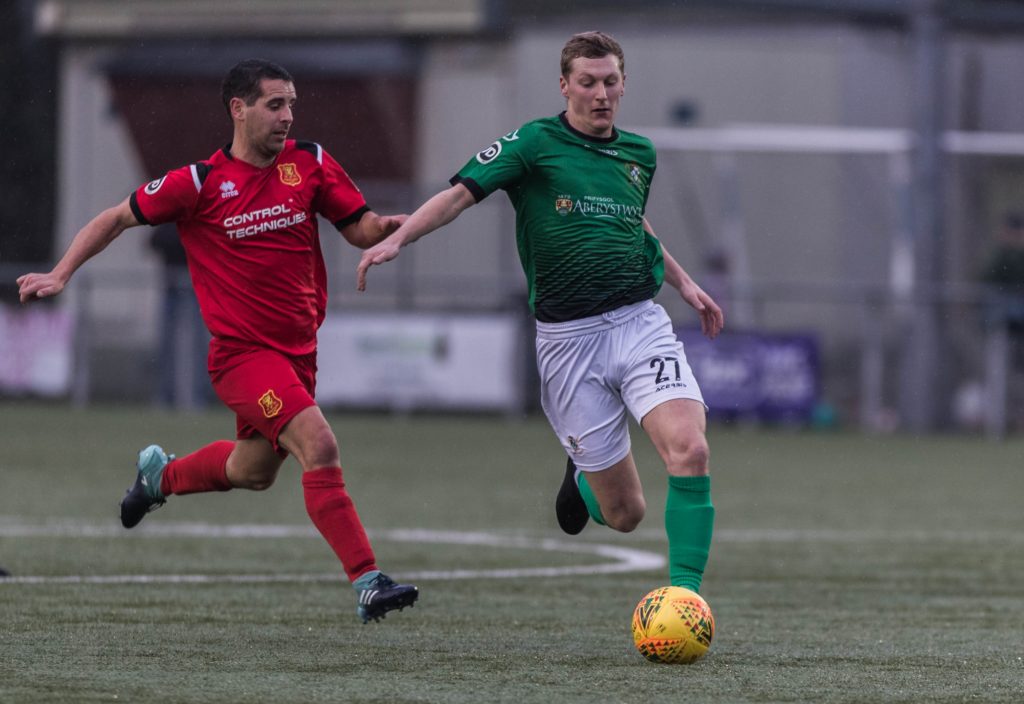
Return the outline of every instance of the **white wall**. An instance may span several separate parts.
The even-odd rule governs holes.
[[[625,47],[628,79],[619,124],[632,127],[671,125],[673,107],[682,99],[696,104],[698,127],[753,123],[904,127],[910,124],[911,75],[907,40],[902,34],[827,24],[788,26],[779,24],[687,23],[670,18],[657,27],[634,16],[627,24],[588,20],[587,28],[604,24]],[[897,218],[884,164],[875,157],[749,156],[739,159],[738,197],[744,216],[751,273],[755,280],[884,282],[888,272],[889,239]],[[446,186],[449,177],[478,150],[530,118],[558,113],[565,105],[558,91],[558,56],[566,37],[584,27],[570,21],[547,19],[516,27],[506,39],[436,39],[425,45],[419,90],[416,204]],[[102,48],[71,44],[64,50],[61,88],[59,249],[63,250],[76,230],[98,211],[122,199],[145,178],[125,128],[116,114],[97,66],[107,54]],[[523,279],[515,249],[512,212],[503,194],[496,194],[445,229],[417,243],[394,265],[373,270],[370,289],[383,298],[347,296],[334,299],[345,305],[392,305],[401,286],[411,279],[423,302],[452,301],[457,305],[496,305],[507,291],[522,295]],[[672,252],[697,275],[703,270],[705,254],[722,238],[721,209],[727,196],[711,158],[662,153],[648,216]],[[1024,86],[1016,78],[1024,64],[1024,41],[963,37],[950,44],[950,115],[958,115],[968,57],[978,65],[979,129],[1024,131]],[[145,230],[129,231],[86,270],[90,273],[128,270],[145,279],[156,274],[155,258],[147,251]],[[139,296],[113,295],[100,301],[96,313],[117,320],[135,312],[139,323],[123,330],[127,340],[151,337],[156,303],[151,291]],[[817,313],[792,307],[772,319],[777,325],[834,324],[834,312]],[[344,247],[330,264],[350,275],[359,254]],[[957,230],[954,237],[979,236]]]
[[[692,101],[699,111],[696,126],[709,127],[740,123],[855,124],[874,102],[891,106],[888,96],[906,94],[899,73],[890,68],[903,58],[896,52],[881,55],[855,31],[797,27],[676,26],[659,28],[633,24],[613,31],[626,53],[627,83],[618,124],[633,127],[672,125],[672,110],[679,101]],[[428,53],[422,93],[422,138],[421,183],[438,185],[476,151],[528,119],[560,112],[565,106],[558,89],[560,49],[568,36],[581,27],[555,23],[521,28],[505,46],[489,41],[440,43]],[[751,157],[740,158],[739,200],[745,214],[751,270],[755,279],[827,281],[843,277],[850,265],[849,251],[843,248],[844,166],[841,160],[821,157]],[[681,156],[662,152],[648,215],[669,250],[697,275],[703,268],[705,254],[721,238],[720,208],[725,197],[712,160],[705,156]],[[491,255],[477,240],[513,237],[511,211],[503,195],[497,194],[486,201],[500,200],[502,208],[458,220],[443,237],[473,243],[466,253]],[[847,83],[856,79],[856,65],[873,61],[882,64],[875,86],[863,100],[847,103]],[[885,221],[861,226],[863,236],[879,240],[866,247],[864,241],[853,251],[886,257],[889,232]],[[435,253],[441,268],[452,272],[453,262],[438,248]],[[666,293],[663,301],[684,316],[687,309]],[[521,278],[517,266],[509,273]]]
[[[61,59],[58,131],[58,207],[55,251],[62,254],[80,228],[101,211],[122,201],[146,179],[126,126],[114,109],[112,95],[99,67],[107,54],[103,49],[75,45],[66,48]],[[149,227],[128,229],[100,255],[83,266],[64,294],[66,305],[72,305],[82,293],[87,279],[98,288],[91,298],[90,314],[98,326],[95,334],[129,346],[148,344],[155,334],[158,302],[155,290],[158,261],[148,248]]]

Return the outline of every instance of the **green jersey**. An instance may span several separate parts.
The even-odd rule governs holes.
[[[540,322],[561,322],[595,315],[654,297],[664,279],[664,263],[660,243],[643,229],[643,217],[656,163],[654,146],[644,137],[615,129],[609,138],[591,137],[571,128],[564,114],[535,120],[503,136],[471,159],[450,182],[466,185],[478,202],[497,189],[505,189],[515,209],[517,246],[528,283],[530,308]]]

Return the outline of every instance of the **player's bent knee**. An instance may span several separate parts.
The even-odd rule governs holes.
[[[274,484],[276,477],[269,478],[263,478],[251,480],[248,486],[244,488],[253,491],[264,491],[270,488]]]
[[[637,528],[641,522],[643,517],[643,512],[634,512],[630,513],[617,514],[614,519],[606,519],[610,527],[619,532],[627,533],[631,532]]]
[[[611,506],[602,508],[602,512],[608,526],[619,532],[627,533],[636,529],[645,515],[646,503],[641,499],[638,501],[618,502]]]
[[[327,425],[310,436],[305,447],[299,456],[305,470],[314,469],[329,466],[335,466],[340,463],[339,450],[336,438],[331,429]]]
[[[710,457],[710,448],[705,438],[702,434],[687,439],[683,442],[676,444],[669,448],[668,455],[665,459],[667,468],[670,474],[699,476],[707,473]]]
[[[710,455],[710,448],[705,438],[701,435],[699,440],[691,444],[687,449],[687,464],[691,467],[702,470],[706,472],[709,463]]]
[[[338,443],[332,429],[316,406],[310,406],[302,411],[286,424],[279,438],[279,442],[298,460],[304,471],[309,471],[321,468],[338,466],[340,462]]]
[[[277,477],[277,472],[269,473],[256,471],[247,473],[234,477],[233,482],[236,488],[239,488],[252,491],[264,491],[270,488],[274,484]]]
[[[336,438],[333,433],[329,429],[317,437],[313,450],[311,463],[317,466],[332,466],[339,463],[339,450]]]

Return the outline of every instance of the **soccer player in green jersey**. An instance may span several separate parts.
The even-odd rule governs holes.
[[[541,404],[569,459],[555,505],[560,527],[569,534],[579,533],[590,519],[625,533],[636,528],[647,508],[630,446],[626,412],[634,416],[651,439],[668,471],[668,496],[665,509],[671,584],[699,592],[710,547],[714,517],[710,493],[705,404],[665,310],[651,300],[666,282],[698,313],[704,335],[714,339],[724,325],[722,310],[666,251],[643,214],[657,162],[652,144],[646,138],[619,130],[613,125],[625,84],[624,57],[620,45],[605,33],[589,32],[572,36],[562,50],[560,87],[568,108],[558,116],[533,120],[500,138],[470,159],[451,181],[453,185],[428,200],[394,233],[364,253],[357,269],[358,289],[364,291],[369,267],[394,259],[402,247],[447,223],[497,189],[505,189],[515,209],[518,252],[528,281],[529,303],[537,321],[537,361],[542,383]]]

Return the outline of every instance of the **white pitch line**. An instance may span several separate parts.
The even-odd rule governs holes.
[[[505,579],[624,573],[663,569],[666,563],[663,555],[647,551],[603,544],[490,533],[415,529],[370,530],[372,538],[399,542],[428,543],[536,550],[600,556],[610,561],[591,565],[487,569],[428,570],[394,574],[406,580]],[[0,516],[0,538],[34,537],[156,539],[179,538],[320,538],[313,526],[293,525],[239,524],[228,525],[177,522],[151,523],[128,532],[116,524],[88,524],[69,522],[29,524]],[[943,542],[959,544],[983,542],[1024,543],[1024,532],[1007,531],[849,530],[823,529],[720,529],[715,532],[715,542],[746,544],[791,543],[834,543],[845,544],[917,542]],[[0,585],[27,584],[242,584],[335,582],[343,579],[340,573],[320,574],[223,574],[19,576],[0,579]],[[638,539],[664,540],[664,531],[653,529],[632,533]]]
[[[1009,530],[1002,531],[903,529],[844,530],[840,529],[785,529],[771,528],[753,529],[715,529],[713,539],[717,542],[744,544],[815,543],[850,544],[891,543],[938,543],[961,544],[990,543],[1024,543],[1024,532]],[[648,540],[666,539],[663,530],[650,529],[632,532],[635,537]]]
[[[115,537],[136,538],[173,538],[184,537],[207,538],[320,538],[320,534],[311,525],[269,524],[216,524],[201,522],[178,522],[148,523],[128,532],[116,523],[91,524],[68,521],[54,521],[43,523],[24,523],[14,518],[0,516],[0,538],[34,537],[105,538]],[[736,543],[861,543],[885,541],[973,543],[995,541],[1024,542],[1024,532],[1008,530],[1002,531],[904,529],[848,529],[810,528],[798,529],[770,528],[730,529],[717,528],[714,535],[716,541]],[[370,532],[396,541],[415,542],[442,542],[452,544],[509,545],[513,542],[532,540],[482,532],[448,531],[417,529],[391,529]],[[652,528],[634,531],[631,536],[643,540],[665,540],[663,529]]]
[[[313,526],[305,525],[269,524],[233,524],[225,525],[200,522],[175,522],[149,523],[127,532],[116,523],[89,524],[66,521],[37,524],[22,523],[15,519],[0,517],[0,538],[33,537],[106,538],[143,538],[321,538]],[[904,529],[813,529],[760,528],[740,529],[717,528],[714,534],[715,542],[748,544],[769,543],[819,543],[938,542],[955,543],[1024,542],[1024,531],[995,531]],[[519,547],[535,547],[533,539],[480,532],[447,531],[415,529],[393,529],[378,531],[370,531],[370,535],[401,542],[417,542],[516,547],[515,542],[519,540]],[[631,535],[635,539],[665,541],[664,530],[652,528],[634,531]],[[583,543],[564,543],[575,547]]]
[[[312,526],[294,525],[278,525],[244,524],[222,525],[203,523],[148,523],[129,532],[116,523],[88,524],[67,521],[32,524],[5,521],[0,518],[0,537],[52,537],[75,538],[223,538],[293,538],[316,537],[320,535]]]
[[[416,529],[398,529],[370,532],[374,538],[401,542],[470,545],[498,548],[514,548],[599,556],[611,561],[594,565],[485,569],[433,570],[393,574],[404,580],[504,579],[623,573],[662,569],[667,563],[663,555],[641,550],[601,544],[502,535],[480,532],[440,531]],[[341,574],[279,574],[251,575],[169,574],[165,575],[83,575],[61,576],[17,576],[0,579],[0,585],[27,584],[133,584],[300,583],[341,581]],[[246,538],[259,537],[319,537],[311,527],[279,525],[219,525],[200,523],[156,523],[130,535],[145,538],[192,537]],[[76,524],[67,522],[34,525],[0,522],[0,537],[70,537],[103,538],[125,535],[124,530],[115,526]]]

